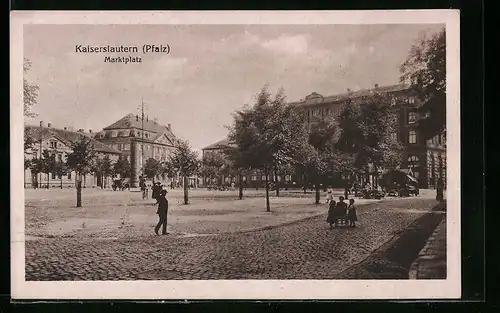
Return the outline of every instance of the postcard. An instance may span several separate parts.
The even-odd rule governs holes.
[[[460,210],[460,97],[459,10],[404,10],[400,11],[242,11],[85,12],[17,11],[11,12],[11,254],[13,299],[159,299],[168,300],[213,299],[284,300],[291,299],[348,300],[371,299],[456,299],[461,297]]]

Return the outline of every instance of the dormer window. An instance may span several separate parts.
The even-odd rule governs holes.
[[[57,147],[57,141],[50,141],[50,147],[54,149],[58,148]]]

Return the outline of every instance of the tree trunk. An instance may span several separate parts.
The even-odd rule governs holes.
[[[77,200],[76,207],[81,207],[82,205],[82,184],[81,179],[79,176],[77,179],[77,184],[76,188],[77,192]]]
[[[63,189],[63,179],[61,174],[60,179],[60,188]]]
[[[187,205],[189,201],[188,196],[188,177],[186,176],[184,176],[184,181],[183,185],[184,191],[184,204]]]
[[[243,198],[243,187],[242,176],[240,172],[239,177],[239,199],[242,200]]]
[[[275,167],[274,172],[274,177],[276,192],[276,196],[279,197],[279,185],[278,178],[277,167]]]
[[[49,175],[51,174],[47,174],[47,189],[49,189],[50,181],[50,176]]]
[[[320,203],[320,188],[319,179],[316,179],[315,188],[315,203],[316,205]]]
[[[266,212],[270,212],[270,208],[269,193],[269,189],[268,174],[268,170],[266,166],[265,169],[265,181],[266,199]]]
[[[307,185],[306,174],[304,173],[302,174],[303,182],[303,189],[305,195],[307,192]]]

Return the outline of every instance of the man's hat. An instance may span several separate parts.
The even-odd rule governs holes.
[[[167,190],[164,189],[160,191],[160,195],[164,195],[163,196],[167,194]]]

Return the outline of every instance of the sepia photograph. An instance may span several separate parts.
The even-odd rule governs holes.
[[[459,11],[437,10],[432,11],[302,12],[233,13],[215,12],[101,13],[56,12],[12,13],[11,85],[12,233],[12,298],[210,299],[214,298],[307,299],[460,298],[460,176]]]

